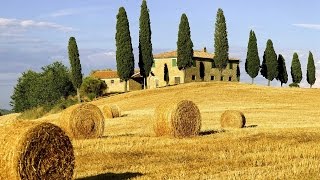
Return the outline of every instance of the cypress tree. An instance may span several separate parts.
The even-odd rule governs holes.
[[[257,40],[254,31],[251,30],[250,33],[248,45],[247,56],[245,64],[245,69],[248,74],[252,79],[252,83],[253,85],[254,79],[258,74],[260,69],[260,61],[258,53]]]
[[[222,75],[222,70],[227,66],[229,53],[228,54],[229,48],[227,34],[227,30],[225,17],[222,9],[220,8],[219,7],[217,14],[215,26],[214,42],[215,54],[214,60],[217,68],[220,70],[220,71]]]
[[[267,42],[266,50],[264,52],[263,60],[261,68],[261,71],[260,71],[263,77],[265,77],[268,81],[268,86],[270,86],[270,81],[271,81],[278,76],[278,68],[277,56],[274,50],[273,44],[271,40],[269,39]]]
[[[288,76],[286,68],[285,60],[281,54],[279,54],[278,59],[278,75],[276,79],[280,81],[281,83],[281,88],[282,86],[282,85],[287,83],[288,79]]]
[[[140,22],[139,41],[139,63],[140,73],[144,78],[144,87],[146,87],[146,77],[148,77],[153,63],[152,45],[151,38],[151,31],[150,22],[149,11],[147,5],[146,0],[143,0],[141,7],[141,12],[139,22]]]
[[[81,70],[82,72],[81,65],[79,55],[79,53],[77,45],[76,40],[74,37],[70,37],[68,47],[68,52],[71,69],[70,68],[71,73],[70,78],[74,87],[77,91],[78,102],[81,102],[80,95],[80,87],[82,83],[82,78],[83,76]]]
[[[164,80],[166,83],[166,87],[169,83],[169,73],[168,68],[166,63],[164,66]]]
[[[310,85],[310,88],[312,88],[312,86],[315,82],[316,81],[315,72],[316,74],[315,70],[315,66],[314,62],[313,55],[309,50],[308,62],[307,67],[307,81]]]
[[[293,54],[293,58],[291,66],[291,74],[293,83],[299,84],[300,83],[302,79],[302,75],[301,66],[298,55],[299,54],[295,53]]]
[[[134,73],[134,58],[132,46],[128,20],[127,15],[127,14],[124,7],[120,7],[117,15],[116,34],[115,38],[116,42],[116,52],[117,72],[120,79],[125,81],[125,92],[127,92],[127,82],[131,77]]]
[[[186,69],[192,66],[193,64],[193,43],[191,39],[191,35],[189,23],[186,14],[182,14],[179,26],[178,38],[177,45],[177,65],[179,70],[183,70],[184,72],[184,77],[186,73],[185,74]]]

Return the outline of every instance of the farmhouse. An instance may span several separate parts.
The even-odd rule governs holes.
[[[229,58],[227,67],[222,71],[222,77],[219,71],[216,67],[214,61],[214,54],[207,52],[206,47],[201,51],[194,51],[193,64],[192,68],[187,68],[185,76],[183,70],[179,70],[177,64],[177,51],[166,52],[154,55],[154,61],[148,81],[149,88],[155,88],[164,86],[169,85],[192,82],[211,81],[232,81],[234,82],[239,81],[240,76],[239,69],[239,64],[240,60],[236,58]],[[164,80],[167,72],[168,82]]]
[[[102,80],[107,84],[107,88],[106,92],[108,93],[117,92],[124,92],[125,88],[125,82],[121,80],[120,79],[117,73],[117,71],[103,70],[99,70],[92,73],[91,76]],[[127,85],[127,90],[130,91],[141,90],[143,87],[143,78],[140,74],[139,71],[135,71],[134,75],[131,78],[128,82]]]

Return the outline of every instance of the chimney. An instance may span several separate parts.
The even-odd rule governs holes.
[[[203,49],[203,52],[207,52],[207,50],[205,46]]]

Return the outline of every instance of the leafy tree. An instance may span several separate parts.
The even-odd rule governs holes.
[[[13,94],[11,97],[11,107],[12,105],[15,112],[20,112],[40,106],[45,106],[49,107],[53,105],[58,102],[62,98],[66,98],[66,97],[75,93],[72,83],[69,78],[69,73],[67,67],[60,62],[55,62],[49,65],[42,68],[43,72],[39,73],[30,70],[23,73],[21,78],[19,78]]]
[[[166,87],[169,83],[169,73],[168,68],[166,63],[164,66],[164,81],[166,81]]]
[[[103,95],[104,92],[107,87],[106,83],[102,80],[100,80],[96,78],[89,76],[84,79],[80,89],[81,94],[88,97],[91,95],[95,96],[93,97],[95,98]]]
[[[278,68],[277,56],[274,50],[273,44],[271,40],[269,39],[267,42],[266,51],[265,49],[264,53],[261,71],[262,76],[268,79],[268,86],[270,86],[270,81],[271,81],[278,76]]]
[[[293,54],[293,58],[291,66],[291,74],[293,83],[299,84],[300,83],[302,79],[302,75],[301,66],[298,55],[299,54],[295,53]]]
[[[140,73],[144,78],[144,86],[146,89],[146,77],[148,77],[150,73],[153,62],[152,46],[151,37],[151,31],[150,22],[149,11],[147,5],[146,0],[142,1],[140,17],[139,22],[140,22],[139,41],[139,63]]]
[[[134,58],[132,46],[128,20],[127,15],[127,14],[124,7],[120,7],[117,15],[116,34],[116,50],[117,72],[120,79],[125,81],[125,92],[127,92],[127,82],[131,77],[134,73]]]
[[[314,62],[313,55],[309,50],[309,54],[307,68],[307,81],[310,85],[310,88],[312,88],[312,85],[315,83],[316,79],[315,75],[316,73],[315,65]]]
[[[191,39],[191,35],[190,28],[187,16],[186,14],[182,14],[180,21],[178,34],[177,49],[177,65],[179,70],[183,70],[184,72],[184,77],[185,79],[186,69],[192,66],[193,64],[193,43]]]
[[[225,17],[222,9],[219,8],[217,14],[215,26],[214,43],[215,51],[215,55],[214,60],[217,68],[220,70],[220,71],[222,75],[222,71],[227,65],[229,57],[229,48],[227,34],[227,29]]]
[[[286,68],[285,60],[281,54],[279,54],[278,59],[278,75],[276,79],[280,81],[281,83],[281,88],[282,86],[282,85],[287,83],[288,79],[288,76]]]
[[[260,68],[260,60],[258,52],[257,41],[254,31],[251,30],[250,33],[248,45],[247,56],[245,64],[245,69],[248,74],[252,79],[252,85],[254,82],[254,78],[258,75]]]
[[[80,95],[80,87],[82,83],[82,75],[83,77],[81,70],[82,72],[81,65],[79,55],[79,53],[77,45],[76,40],[74,37],[70,37],[68,47],[68,51],[69,59],[71,67],[71,80],[75,89],[77,90],[77,93],[78,101],[81,102]]]

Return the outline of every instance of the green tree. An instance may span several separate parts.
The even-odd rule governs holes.
[[[180,21],[178,34],[177,49],[177,65],[179,70],[183,70],[184,72],[184,78],[185,80],[186,70],[186,69],[192,66],[193,64],[193,43],[191,39],[191,35],[190,28],[187,16],[186,14],[182,14]]]
[[[88,97],[91,95],[95,96],[93,97],[95,98],[103,95],[104,92],[107,87],[106,83],[102,80],[100,80],[96,78],[89,76],[85,78],[84,79],[80,89],[81,94]]]
[[[120,79],[125,81],[125,92],[127,92],[127,82],[131,77],[134,73],[134,58],[132,46],[128,20],[127,15],[127,14],[124,7],[120,7],[117,15],[116,34],[115,41],[116,39],[116,50],[117,72]]]
[[[146,0],[142,1],[140,17],[139,21],[140,25],[139,38],[139,63],[140,73],[144,78],[144,86],[146,89],[146,78],[149,76],[153,62],[152,46],[151,37],[151,33],[150,20],[149,11],[147,5]]]
[[[76,41],[77,40],[73,37],[70,37],[68,47],[68,51],[69,59],[71,67],[71,73],[70,75],[72,83],[74,87],[77,91],[78,102],[81,102],[80,95],[80,87],[82,83],[82,78],[83,78],[80,60],[79,55],[78,47]]]
[[[270,81],[271,81],[278,76],[278,68],[277,56],[274,50],[273,44],[271,40],[270,39],[267,41],[267,45],[266,48],[264,52],[263,60],[261,68],[261,71],[260,71],[263,77],[265,77],[268,81],[268,86],[270,86]]]
[[[227,65],[229,57],[229,48],[227,34],[227,29],[225,17],[222,9],[219,8],[217,14],[215,26],[214,42],[215,54],[214,60],[217,68],[220,70],[220,71],[222,75],[222,71]]]
[[[164,66],[164,80],[166,83],[166,87],[169,83],[169,73],[168,68],[166,63]]]
[[[255,33],[251,29],[250,33],[248,45],[247,56],[245,64],[245,69],[248,74],[252,79],[252,85],[254,82],[254,78],[258,75],[260,68],[260,60],[258,52],[257,41]]]
[[[285,60],[281,54],[279,54],[278,59],[278,75],[276,79],[280,81],[281,82],[281,86],[282,88],[283,84],[286,84],[288,80],[288,76],[286,68]]]
[[[301,66],[298,55],[299,54],[295,53],[293,54],[293,58],[291,66],[291,74],[293,83],[299,84],[300,83],[302,79],[302,75]]]
[[[310,85],[310,88],[312,88],[312,86],[315,82],[316,81],[316,77],[315,76],[316,72],[313,56],[313,54],[309,51],[308,61],[307,68],[307,81]]]

